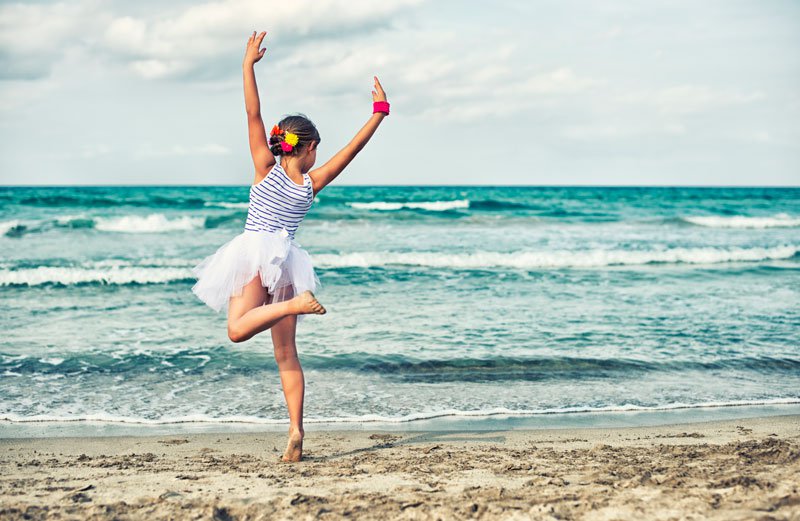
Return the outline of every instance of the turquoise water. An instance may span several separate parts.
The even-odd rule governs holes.
[[[529,417],[558,413],[642,411],[715,406],[800,404],[800,189],[775,188],[331,187],[321,192],[296,238],[311,255],[323,285],[317,294],[329,313],[308,318],[298,329],[298,349],[306,374],[306,421],[357,424],[365,421],[412,422],[485,415]],[[286,412],[268,333],[240,345],[228,342],[224,314],[215,314],[192,295],[190,267],[242,230],[249,187],[0,188],[0,418],[17,422],[41,420],[96,420],[154,424],[226,422],[285,423]]]

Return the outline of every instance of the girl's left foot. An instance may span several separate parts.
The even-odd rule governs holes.
[[[310,290],[306,290],[296,296],[291,300],[295,305],[296,310],[294,314],[325,314],[326,310],[318,301]]]
[[[286,450],[282,458],[282,461],[287,462],[299,462],[302,458],[302,447],[304,434],[304,430],[290,429],[289,433],[289,437]]]

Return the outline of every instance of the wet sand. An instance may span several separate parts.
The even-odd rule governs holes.
[[[0,519],[251,519],[622,519],[800,519],[800,415],[637,428],[446,432],[317,431],[308,426],[302,463],[280,463],[286,437],[280,433],[213,434],[119,437],[16,439],[0,439]]]

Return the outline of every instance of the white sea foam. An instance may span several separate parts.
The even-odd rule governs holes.
[[[8,221],[0,221],[0,237],[8,233],[8,232],[21,224],[19,220],[10,220]]]
[[[346,204],[351,207],[356,209],[371,210],[380,210],[384,211],[399,210],[404,208],[413,209],[422,209],[430,211],[445,211],[453,209],[464,209],[469,208],[469,200],[454,200],[450,201],[407,202],[387,202],[383,201],[367,202],[347,202]]]
[[[163,258],[152,257],[150,258],[142,258],[134,260],[124,259],[105,259],[84,263],[80,266],[87,268],[102,268],[141,267],[180,267],[191,268],[199,263],[201,259],[190,259],[163,257]]]
[[[184,358],[192,358],[201,360],[200,364],[196,367],[199,368],[203,367],[211,361],[211,357],[209,355],[201,354],[199,355],[183,355]]]
[[[747,262],[786,259],[800,253],[800,245],[788,245],[770,248],[681,248],[644,251],[606,250],[525,252],[508,253],[492,252],[479,252],[467,254],[447,254],[427,252],[371,252],[336,254],[316,254],[312,257],[315,267],[322,268],[360,267],[364,268],[397,265],[460,269],[485,269],[588,268],[623,265],[642,265],[656,263],[714,264],[732,262]],[[118,285],[135,283],[142,284],[154,284],[193,279],[191,269],[200,259],[153,258],[134,261],[121,259],[102,260],[71,267],[44,267],[20,269],[0,268],[0,286],[56,284],[67,285],[90,283]]]
[[[40,267],[27,269],[13,270],[0,269],[0,286],[21,285],[32,286],[46,284],[55,284],[70,285],[86,283],[97,283],[117,285],[134,283],[143,284],[164,283],[191,278],[191,273],[189,269],[172,268],[122,267],[101,269],[80,267]]]
[[[202,217],[196,217],[184,216],[171,219],[162,214],[150,214],[146,216],[133,215],[111,218],[101,218],[99,217],[95,219],[95,228],[102,231],[130,233],[152,233],[198,229],[203,227],[206,220]]]
[[[639,265],[660,263],[712,264],[716,263],[769,260],[792,258],[800,249],[800,245],[787,245],[769,248],[678,248],[642,251],[618,250],[553,251],[504,253],[496,252],[483,252],[456,254],[425,252],[369,252],[341,254],[319,254],[312,256],[316,266],[329,268],[352,267],[378,267],[390,265],[401,265],[464,269],[507,268],[527,269],[536,268],[581,268],[623,265]]]
[[[205,205],[208,206],[219,207],[233,209],[237,209],[248,208],[249,204],[248,202],[226,202],[206,202]]]
[[[66,226],[70,225],[73,221],[86,220],[91,218],[84,214],[73,214],[71,215],[66,215],[58,216],[55,221],[56,221],[57,225],[62,226]]]
[[[793,217],[786,213],[782,213],[767,217],[733,216],[691,216],[683,217],[684,221],[700,226],[716,228],[753,228],[758,229],[782,227],[795,227],[800,226],[800,217]]]
[[[721,401],[693,403],[673,403],[651,406],[644,406],[632,404],[613,405],[602,407],[576,407],[529,409],[496,408],[475,410],[448,409],[437,411],[414,413],[402,416],[383,416],[374,414],[342,417],[312,417],[304,418],[305,423],[405,423],[440,418],[512,416],[518,417],[567,414],[591,414],[637,412],[663,412],[687,409],[709,409],[729,407],[741,407],[791,405],[800,404],[800,398],[776,398],[774,399]],[[23,416],[11,413],[5,413],[0,420],[17,423],[62,422],[93,422],[158,425],[193,423],[215,424],[230,423],[273,425],[287,424],[289,420],[240,415],[216,417],[205,414],[198,414],[156,419],[141,418],[100,413],[71,416],[43,415]]]

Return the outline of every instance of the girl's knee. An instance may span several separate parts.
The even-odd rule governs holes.
[[[229,340],[235,343],[238,343],[243,341],[243,339],[239,332],[229,327],[228,330],[228,334]]]
[[[228,324],[228,336],[231,341],[235,343],[240,343],[245,341],[249,339],[253,335],[247,335],[245,331],[235,325]]]

